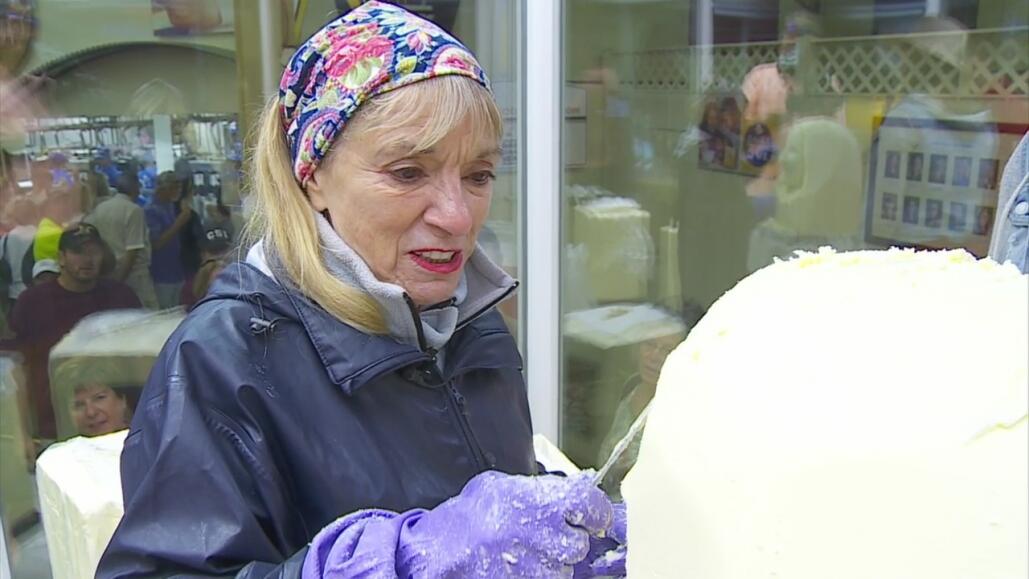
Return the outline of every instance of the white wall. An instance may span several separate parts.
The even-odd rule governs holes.
[[[232,113],[237,111],[236,69],[234,59],[191,48],[168,46],[144,46],[116,52],[89,61],[57,77],[52,99],[46,107],[49,116],[137,115],[199,113]],[[152,85],[148,96],[135,95],[142,85],[158,78],[161,86]]]
[[[172,43],[180,42],[232,51],[236,48],[233,33],[224,33],[180,39],[164,39],[155,37],[150,0],[37,0],[35,13],[37,24],[36,35],[28,56],[22,66],[22,70],[31,71],[79,51],[90,49],[102,45],[130,42],[149,42]]]

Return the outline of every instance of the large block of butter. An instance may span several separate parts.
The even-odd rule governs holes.
[[[41,512],[53,576],[65,579],[88,579],[94,577],[98,563],[123,514],[123,506],[120,473],[120,455],[128,430],[92,438],[78,437],[52,445],[37,459],[36,474]]]
[[[600,198],[575,207],[573,214],[572,235],[574,244],[583,244],[587,249],[587,280],[595,300],[599,302],[624,301],[641,301],[646,299],[648,294],[648,282],[652,273],[654,257],[654,244],[650,232],[650,214],[632,200],[617,198]]]
[[[824,250],[769,266],[748,277],[720,299],[664,364],[637,463],[621,487],[628,506],[629,574],[630,578],[781,579],[1012,579],[1029,575],[1029,439],[1027,433],[1029,374],[1029,279],[1012,266],[976,260],[966,252],[864,251],[838,254]]]

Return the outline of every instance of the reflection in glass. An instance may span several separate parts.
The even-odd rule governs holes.
[[[653,389],[641,377],[645,357],[662,358],[651,340],[634,342],[628,337],[661,315],[628,323],[611,311],[659,311],[687,332],[719,296],[750,273],[797,251],[832,246],[839,250],[888,247],[963,248],[984,256],[996,214],[999,171],[1024,132],[1029,78],[1022,55],[1029,54],[1024,28],[1029,22],[990,1],[895,9],[880,1],[873,9],[858,2],[751,3],[745,7],[695,0],[624,4],[565,0],[565,82],[586,91],[585,140],[572,142],[576,161],[564,173],[564,199],[562,447],[579,465],[597,465]],[[598,200],[627,208],[598,225],[583,221],[583,212]],[[624,239],[652,240],[654,266],[648,266]],[[592,337],[613,333],[623,337],[617,345],[600,347]],[[669,287],[662,271],[678,275],[673,300],[660,287]],[[617,495],[617,475],[604,488]],[[590,265],[601,259],[603,276]]]
[[[847,129],[833,120],[822,118],[809,118],[796,121],[790,128],[786,143],[779,157],[780,172],[776,183],[774,215],[756,226],[751,235],[748,268],[753,271],[771,263],[774,258],[787,258],[798,249],[815,251],[822,246],[832,246],[840,250],[860,248],[863,243],[860,237],[863,194],[859,145]]]
[[[85,436],[97,436],[128,428],[134,405],[130,400],[138,399],[141,384],[126,387],[122,386],[124,369],[113,359],[73,357],[59,362],[55,367],[53,381],[55,391],[64,393],[63,399],[67,397],[67,389],[71,391],[70,399],[54,403],[59,406],[63,401],[67,406],[66,413],[70,413],[70,421],[74,428],[67,432]]]
[[[924,157],[922,153],[908,153],[907,172],[907,181],[921,181],[922,179]]]
[[[942,226],[943,209],[943,205],[942,201],[934,199],[930,199],[926,201],[926,209],[925,226],[933,228],[938,228]]]

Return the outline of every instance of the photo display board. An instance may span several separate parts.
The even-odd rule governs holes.
[[[866,210],[866,241],[884,245],[933,249],[965,248],[981,258],[986,255],[997,209],[998,187],[1003,167],[1029,125],[958,122],[924,119],[886,117],[876,119],[878,129],[869,164],[869,191]]]

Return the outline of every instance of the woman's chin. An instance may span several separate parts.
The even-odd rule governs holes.
[[[459,274],[454,276],[455,279],[444,279],[413,283],[407,284],[404,288],[414,303],[421,308],[432,306],[448,300],[453,297],[456,291],[459,279]]]

